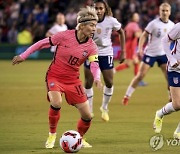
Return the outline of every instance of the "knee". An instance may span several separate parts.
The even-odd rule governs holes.
[[[52,106],[56,108],[60,108],[62,103],[62,101],[58,99],[51,99],[50,102]]]

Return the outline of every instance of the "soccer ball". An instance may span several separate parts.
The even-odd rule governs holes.
[[[73,130],[69,130],[69,131],[64,132],[61,137],[60,140],[60,146],[64,152],[69,153],[74,153],[79,151],[82,147],[82,138],[78,132]]]

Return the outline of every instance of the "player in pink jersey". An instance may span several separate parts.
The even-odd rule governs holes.
[[[60,111],[62,103],[62,93],[64,93],[68,104],[75,106],[79,110],[81,117],[77,124],[77,131],[81,134],[82,138],[89,128],[91,123],[91,115],[88,101],[81,82],[79,78],[79,73],[80,65],[83,64],[86,59],[90,60],[91,65],[90,65],[93,76],[97,87],[101,88],[102,85],[100,79],[100,71],[98,62],[97,47],[93,41],[92,37],[95,31],[98,18],[95,9],[90,7],[82,8],[80,12],[78,13],[76,30],[69,30],[62,32],[60,32],[48,38],[39,41],[28,48],[25,52],[20,55],[14,57],[12,61],[13,65],[18,64],[22,62],[32,53],[38,50],[45,48],[49,48],[50,46],[57,45],[57,48],[55,53],[54,58],[47,72],[46,78],[46,82],[48,91],[48,98],[50,102],[49,117],[49,136],[44,147],[49,148],[53,148],[55,143],[56,135],[56,130],[57,126],[60,116]],[[84,147],[92,147],[92,146],[82,139]]]
[[[126,46],[126,59],[124,63],[120,64],[114,68],[114,73],[121,71],[130,67],[130,65],[133,61],[134,69],[134,75],[136,75],[138,71],[139,67],[139,59],[137,55],[136,50],[138,42],[138,39],[142,33],[142,31],[138,24],[140,18],[138,13],[133,13],[131,19],[131,21],[126,25],[125,29],[126,39],[126,43],[125,48]],[[140,81],[139,85],[141,86],[145,86],[146,84],[142,81]]]

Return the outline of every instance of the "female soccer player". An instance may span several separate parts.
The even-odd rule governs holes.
[[[154,130],[156,133],[160,133],[162,126],[163,117],[166,115],[170,114],[173,112],[180,110],[180,23],[177,23],[173,28],[162,40],[163,46],[168,59],[168,64],[167,68],[168,74],[168,80],[170,88],[171,98],[172,96],[172,101],[168,103],[162,108],[156,112],[156,116],[155,117],[153,127],[154,125]],[[174,137],[180,140],[180,123],[179,123],[174,133]],[[170,49],[170,45],[173,41],[174,45],[174,46],[172,50]]]
[[[140,38],[138,48],[138,53],[142,59],[139,70],[137,74],[132,80],[130,84],[122,101],[123,105],[127,105],[128,101],[138,85],[138,84],[145,76],[150,68],[153,67],[154,63],[157,62],[159,67],[160,67],[166,79],[167,79],[167,75],[166,68],[167,58],[165,54],[164,50],[162,46],[161,39],[171,30],[174,25],[174,23],[168,19],[171,13],[171,6],[167,3],[162,3],[159,8],[160,17],[155,19],[148,24]],[[147,37],[149,37],[148,43],[143,53],[143,46]]]
[[[114,68],[113,59],[113,50],[112,46],[111,37],[112,30],[116,30],[119,34],[121,42],[122,52],[120,57],[120,61],[121,63],[124,59],[125,43],[125,38],[123,29],[121,27],[121,23],[118,22],[117,19],[113,18],[111,10],[107,3],[103,0],[96,0],[95,3],[95,7],[98,17],[98,23],[96,27],[96,31],[93,38],[98,47],[98,54],[99,64],[103,77],[105,84],[103,92],[103,96],[102,105],[100,108],[101,112],[102,112],[102,116],[101,116],[104,121],[109,121],[108,108],[108,104],[110,101],[111,97],[113,93],[113,66]],[[90,105],[92,116],[93,114],[93,87],[92,89],[93,82],[93,78],[89,68],[89,63],[90,62],[86,61],[84,69],[85,77],[85,89]]]
[[[57,126],[60,116],[60,111],[62,103],[62,95],[64,92],[68,104],[75,106],[78,109],[81,116],[77,124],[77,129],[81,136],[85,134],[89,128],[91,123],[91,114],[88,101],[81,82],[79,78],[79,73],[80,65],[84,63],[87,58],[90,62],[90,67],[97,87],[101,89],[100,72],[98,62],[97,47],[92,38],[95,31],[98,18],[95,9],[90,7],[82,8],[77,17],[77,25],[76,30],[68,30],[63,32],[59,32],[52,36],[39,41],[31,46],[23,53],[13,58],[12,63],[13,65],[18,64],[24,61],[29,55],[38,50],[52,46],[57,45],[56,51],[52,62],[48,69],[46,77],[46,81],[48,92],[48,98],[50,102],[49,117],[49,136],[45,145],[46,148],[53,148],[55,143],[56,135],[56,130]],[[92,146],[83,140],[83,146],[86,147],[92,147]]]

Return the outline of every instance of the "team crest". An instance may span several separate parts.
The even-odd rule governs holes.
[[[178,77],[173,77],[173,80],[174,84],[178,84],[179,82]]]
[[[83,51],[83,55],[82,53],[83,57],[86,57],[88,53],[88,51]]]
[[[50,87],[54,87],[55,83],[53,82],[51,82],[50,85]]]
[[[101,34],[101,29],[99,28],[97,28],[97,33],[100,34]]]
[[[167,32],[167,29],[165,27],[164,32]]]

